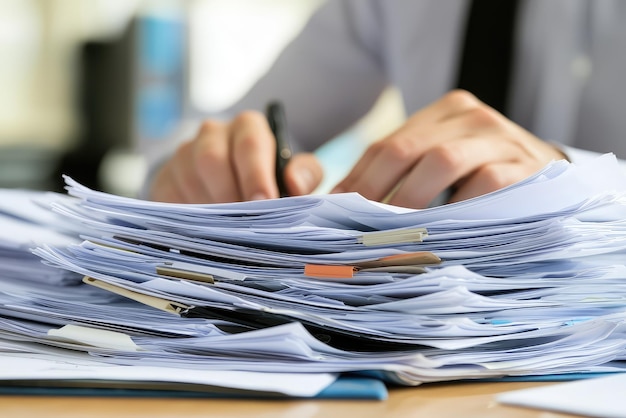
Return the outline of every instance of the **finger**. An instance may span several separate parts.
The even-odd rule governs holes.
[[[284,172],[286,186],[290,196],[297,196],[309,194],[317,188],[323,179],[323,169],[319,161],[315,155],[311,153],[304,153],[295,155],[286,167]]]
[[[389,203],[394,205],[415,208],[424,208],[442,192],[485,165],[494,163],[514,161],[519,151],[519,147],[514,143],[504,140],[496,135],[483,137],[465,138],[443,142],[427,151],[419,162],[412,169],[403,180],[395,194],[389,199]]]
[[[421,139],[415,135],[415,141],[402,134],[384,142],[379,143],[369,149],[367,153],[357,164],[354,169],[344,180],[345,191],[354,191],[371,200],[381,200],[386,197],[408,172],[420,157],[418,143]]]
[[[199,180],[203,189],[202,196],[206,196],[206,201],[213,203],[241,201],[242,197],[241,191],[237,186],[234,169],[231,165],[230,153],[231,151],[229,126],[221,122],[213,121],[205,121],[202,126],[199,134],[192,144],[193,163],[186,170],[193,170],[193,174],[188,172],[188,179],[192,179],[194,174]],[[195,193],[199,191],[194,188]]]
[[[150,188],[149,195],[150,200],[162,202],[181,203],[186,203],[185,199],[179,190],[174,179],[168,162],[158,171]]]
[[[336,186],[333,192],[355,191],[372,200],[380,200],[389,196],[397,185],[429,150],[437,144],[442,144],[452,139],[467,136],[467,129],[461,119],[457,117],[448,122],[431,124],[425,127],[408,125],[404,126],[385,139],[370,146],[348,175]]]
[[[492,192],[511,185],[528,177],[536,172],[536,168],[519,163],[504,162],[500,163],[485,164],[478,169],[463,182],[462,186],[457,189],[450,199],[450,203],[460,201],[479,196]]]
[[[409,118],[406,123],[409,125],[426,125],[441,122],[472,109],[479,107],[486,107],[487,105],[482,102],[473,94],[465,90],[456,89],[447,93],[439,99],[425,107],[421,109]]]
[[[206,199],[204,190],[198,179],[196,174],[189,169],[192,158],[191,153],[191,142],[180,145],[173,156],[162,168],[158,173],[155,179],[155,183],[152,187],[152,194],[157,200],[181,203],[192,203]]]
[[[194,151],[195,145],[194,141],[190,141],[183,144],[179,147],[171,160],[167,163],[168,169],[168,176],[175,189],[177,194],[181,197],[183,203],[202,203],[211,202],[211,198],[200,177],[200,173],[196,172],[194,161]]]
[[[405,124],[387,137],[368,148],[365,153],[346,177],[331,192],[357,191],[370,199],[379,200],[388,195],[407,172],[421,157],[423,153],[435,144],[451,139],[467,135],[468,112],[483,108],[488,113],[498,113],[485,105],[469,92],[462,90],[454,90],[432,104],[424,108],[409,118]]]
[[[233,122],[233,147],[231,151],[231,160],[235,169],[237,185],[244,200],[253,200],[275,198],[279,196],[275,175],[276,143],[266,118],[261,112],[249,111],[239,115]]]

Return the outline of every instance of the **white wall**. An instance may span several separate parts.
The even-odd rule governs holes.
[[[75,70],[76,48],[79,42],[89,37],[108,36],[120,29],[137,6],[138,1],[122,0],[0,0],[0,7],[0,101],[0,145],[27,145],[56,148],[65,147],[74,139],[79,126],[75,110]]]

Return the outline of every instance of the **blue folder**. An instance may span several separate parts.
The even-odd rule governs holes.
[[[0,382],[0,395],[66,396],[105,397],[149,397],[176,398],[271,399],[295,399],[293,397],[273,392],[266,392],[236,389],[223,387],[211,387],[200,385],[182,385],[166,383],[106,382],[94,381],[39,381],[35,382],[22,381],[18,382]],[[341,376],[334,382],[312,399],[386,400],[388,396],[387,386],[380,380],[368,377],[352,376]]]

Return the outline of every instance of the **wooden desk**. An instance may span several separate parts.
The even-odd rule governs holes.
[[[523,418],[538,417],[545,418],[572,417],[568,415],[502,405],[495,402],[494,395],[501,392],[554,383],[461,383],[426,385],[420,387],[393,389],[387,401],[337,401],[327,400],[269,401],[127,398],[30,397],[14,396],[0,396],[0,418],[41,418],[85,418],[135,417],[142,418],[174,417],[181,418],[214,417],[266,418],[349,418],[395,418],[428,417],[443,418],[500,417]]]

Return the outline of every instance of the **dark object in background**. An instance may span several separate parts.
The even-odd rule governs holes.
[[[61,157],[57,170],[58,187],[62,189],[63,185],[62,174],[66,174],[88,187],[100,190],[102,189],[99,178],[99,167],[106,153],[114,147],[128,145],[131,135],[131,73],[130,59],[133,49],[129,37],[124,35],[121,39],[108,41],[89,41],[80,48],[78,64],[78,114],[81,126],[81,132],[75,147]]]
[[[81,133],[75,147],[60,158],[56,173],[58,188],[63,189],[62,174],[66,174],[88,187],[104,191],[101,164],[106,155],[114,150],[129,152],[139,149],[139,141],[161,140],[172,134],[182,118],[185,98],[186,43],[185,26],[180,19],[163,17],[141,16],[133,19],[120,37],[110,40],[86,42],[80,49],[78,63],[78,113],[81,123]]]

